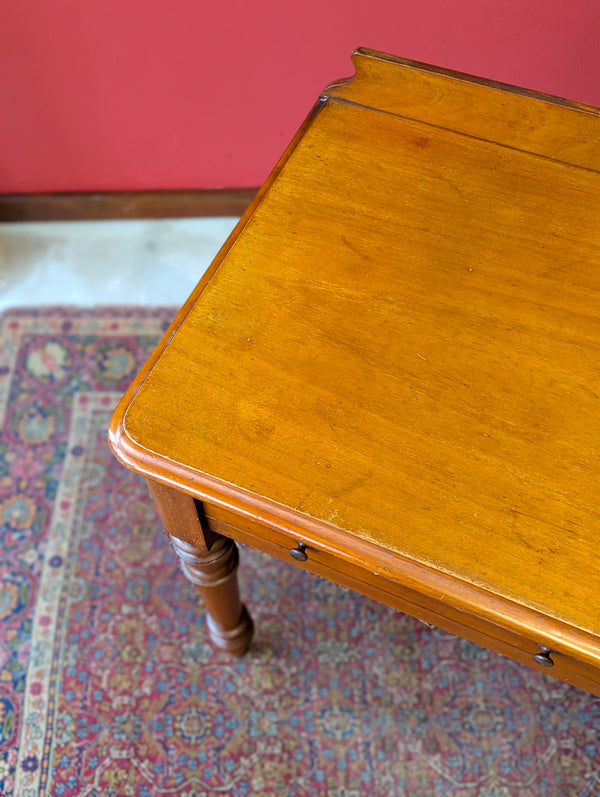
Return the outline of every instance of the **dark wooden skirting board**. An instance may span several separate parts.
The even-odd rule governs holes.
[[[53,221],[196,217],[241,216],[257,192],[257,188],[221,189],[97,192],[0,194],[0,222]]]

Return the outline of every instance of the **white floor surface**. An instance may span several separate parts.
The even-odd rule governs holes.
[[[16,306],[59,304],[86,306],[110,304],[178,305],[183,303],[235,226],[237,218],[76,222],[0,223],[0,311]]]

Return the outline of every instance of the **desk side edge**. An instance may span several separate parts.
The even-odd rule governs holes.
[[[327,552],[339,559],[348,561],[377,576],[383,575],[436,601],[442,600],[460,612],[473,615],[520,635],[539,640],[540,645],[551,639],[561,652],[587,662],[594,667],[600,667],[600,654],[597,635],[548,615],[532,607],[517,603],[477,585],[381,546],[371,541],[353,536],[351,550],[347,543],[348,534],[344,530],[205,474],[181,464],[172,462],[142,447],[129,437],[120,419],[122,413],[116,411],[109,433],[109,441],[116,456],[123,465],[150,479],[185,493],[203,502],[219,506],[239,516],[263,523],[293,540],[300,539],[307,545]]]

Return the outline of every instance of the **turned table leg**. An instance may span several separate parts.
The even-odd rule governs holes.
[[[163,524],[171,539],[174,549],[179,556],[183,572],[191,582],[197,586],[206,608],[209,633],[212,641],[217,647],[235,656],[241,656],[246,652],[252,639],[253,625],[245,606],[241,603],[237,579],[238,551],[234,541],[213,532],[202,521],[195,501],[191,496],[148,479],[148,485]]]

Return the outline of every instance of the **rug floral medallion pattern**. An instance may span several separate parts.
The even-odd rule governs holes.
[[[3,420],[0,461],[0,795],[82,797],[174,795],[185,797],[265,795],[354,797],[400,795],[591,797],[600,794],[600,700],[297,569],[243,547],[239,582],[258,629],[248,656],[234,661],[209,647],[202,610],[193,587],[182,577],[141,480],[116,463],[106,444],[106,427],[114,404],[165,328],[173,311],[118,308],[86,311],[54,309],[9,311],[1,321],[0,406]]]

